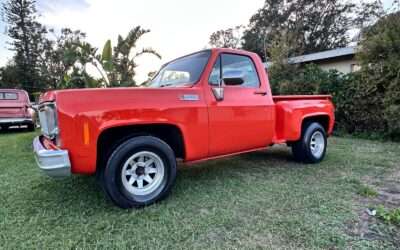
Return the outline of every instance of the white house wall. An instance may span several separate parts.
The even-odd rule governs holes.
[[[334,61],[314,62],[313,63],[319,66],[324,70],[327,71],[331,69],[335,69],[344,74],[347,74],[353,71],[357,70],[357,68],[358,68],[355,60],[351,59],[347,59],[347,60]]]

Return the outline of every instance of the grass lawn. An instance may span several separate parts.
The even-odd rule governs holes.
[[[101,192],[94,176],[74,176],[66,178],[49,178],[36,167],[31,143],[35,134],[21,131],[0,133],[0,249],[39,248],[177,248],[400,248],[400,227],[385,224],[375,217],[368,218],[363,210],[369,204],[382,203],[389,206],[399,206],[400,200],[384,195],[390,193],[395,195],[400,193],[400,144],[334,137],[329,138],[327,154],[323,162],[316,165],[304,165],[293,162],[289,148],[278,145],[267,150],[193,164],[180,165],[178,173],[177,183],[168,199],[162,203],[143,209],[122,210],[107,201]],[[364,197],[359,192],[367,187],[376,188],[377,196],[373,198]],[[391,190],[384,189],[390,184]]]

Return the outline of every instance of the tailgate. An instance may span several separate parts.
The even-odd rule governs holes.
[[[10,104],[4,105],[5,104],[1,105],[0,103],[0,118],[16,118],[27,117],[26,106],[27,105],[22,105],[18,103],[11,105]]]

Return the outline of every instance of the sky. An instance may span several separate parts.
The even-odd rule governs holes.
[[[114,46],[119,34],[125,37],[129,30],[139,25],[152,31],[143,36],[137,46],[139,50],[144,47],[151,47],[161,54],[161,60],[152,55],[145,55],[136,61],[139,65],[136,69],[136,79],[139,84],[147,79],[148,72],[158,70],[162,64],[189,53],[204,49],[207,45],[210,34],[216,30],[229,28],[242,24],[247,24],[251,16],[263,6],[264,0],[204,0],[200,1],[178,0],[170,0],[166,1],[156,0],[137,1],[119,0],[37,0],[37,8],[41,15],[38,21],[50,28],[59,29],[65,27],[79,29],[87,34],[87,40],[101,52],[105,42],[110,38]],[[8,60],[14,54],[7,50],[6,38],[4,34],[4,23],[0,23],[1,34],[0,41],[0,66],[5,65]]]
[[[139,65],[136,69],[136,79],[139,84],[147,79],[148,72],[159,69],[161,65],[175,58],[203,49],[207,46],[210,34],[217,30],[230,28],[239,25],[247,25],[251,16],[263,6],[264,0],[204,0],[200,1],[180,0],[148,0],[142,1],[122,0],[37,0],[37,8],[40,16],[38,21],[50,28],[58,30],[65,27],[73,29],[79,29],[87,34],[87,41],[102,51],[105,42],[110,38],[114,46],[119,34],[125,37],[129,30],[139,25],[146,29],[151,29],[150,33],[144,35],[137,45],[138,50],[144,47],[151,47],[161,54],[161,60],[152,55],[145,55],[136,61]],[[0,66],[4,66],[14,53],[8,50],[6,42],[8,38],[4,35],[4,23],[0,20]],[[383,0],[386,7],[394,0]],[[91,67],[90,72],[97,74],[95,70]],[[1,4],[6,0],[0,0]]]

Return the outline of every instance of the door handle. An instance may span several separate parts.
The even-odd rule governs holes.
[[[263,96],[267,94],[267,91],[263,91],[265,90],[257,91],[258,90],[254,91],[254,94],[264,95]]]

